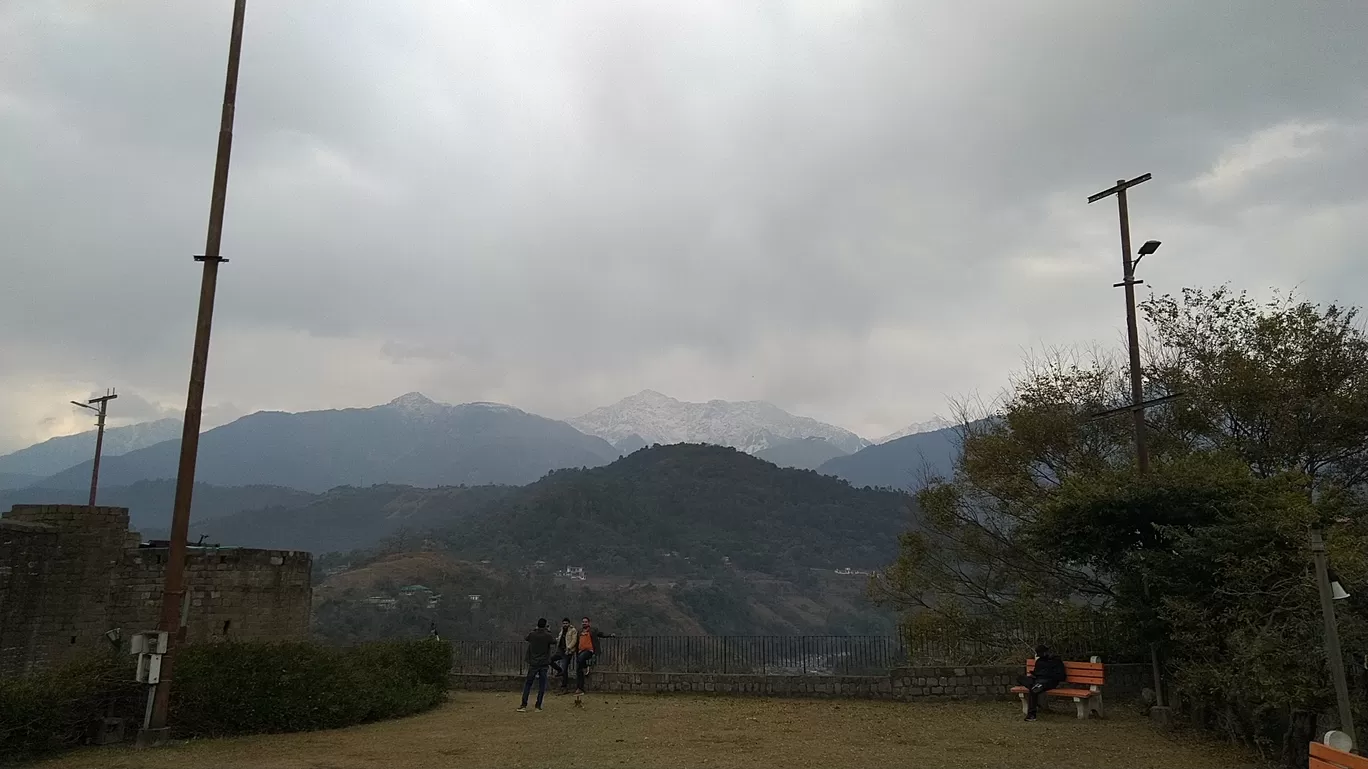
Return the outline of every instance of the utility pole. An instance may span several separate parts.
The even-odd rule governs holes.
[[[147,746],[164,742],[169,734],[168,719],[174,654],[179,641],[177,633],[184,621],[184,573],[187,557],[187,539],[201,421],[205,378],[219,263],[229,261],[220,256],[220,251],[231,148],[236,93],[246,0],[235,0],[232,21],[229,50],[205,252],[194,259],[203,263],[196,329],[184,420],[159,629],[167,634],[168,647],[161,661],[159,680],[151,690],[143,727],[138,734],[138,745]]]
[[[1152,179],[1151,174],[1147,173],[1129,181],[1119,179],[1115,186],[1089,197],[1090,204],[1114,194],[1117,198],[1119,215],[1123,280],[1112,287],[1124,287],[1126,307],[1129,359],[1137,466],[1142,475],[1148,472],[1149,464],[1143,403],[1143,389],[1135,298],[1135,285],[1143,282],[1135,279],[1134,270],[1136,262],[1132,260],[1131,242],[1128,216],[1127,189]]]
[[[106,420],[108,402],[118,397],[111,388],[106,395],[90,399],[85,403],[70,401],[73,405],[97,412],[97,435],[92,470],[92,477],[88,505],[92,514],[96,503],[99,469],[102,450],[102,443]]]
[[[1132,415],[1137,468],[1142,477],[1149,473],[1149,456],[1146,435],[1145,409],[1177,398],[1182,394],[1176,393],[1149,401],[1144,400],[1143,384],[1135,300],[1135,286],[1144,283],[1135,278],[1135,267],[1141,258],[1156,251],[1161,243],[1149,240],[1141,248],[1139,256],[1133,260],[1128,215],[1127,190],[1151,179],[1151,174],[1147,173],[1128,181],[1121,179],[1112,187],[1090,196],[1086,201],[1090,204],[1113,195],[1117,196],[1119,217],[1123,279],[1112,287],[1124,287],[1128,338],[1129,368],[1131,384],[1131,403],[1123,407],[1102,412],[1091,417],[1096,420],[1128,411]],[[1156,708],[1166,715],[1157,645],[1151,642],[1150,651]],[[1150,596],[1147,582],[1144,587],[1146,599]]]
[[[1334,597],[1328,568],[1326,547],[1321,532],[1313,529],[1310,533],[1310,541],[1325,629],[1325,650],[1335,690],[1340,721],[1340,730],[1346,733],[1352,742],[1357,743],[1344,665],[1333,604]],[[1348,597],[1342,593],[1340,597]]]

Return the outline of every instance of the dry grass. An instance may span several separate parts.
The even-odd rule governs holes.
[[[46,769],[81,767],[128,768],[395,769],[426,767],[686,767],[802,769],[808,767],[962,769],[986,767],[1020,769],[1086,769],[1108,767],[1135,769],[1231,769],[1253,765],[1247,757],[1221,746],[1170,736],[1155,729],[1141,716],[1118,708],[1104,720],[1077,721],[1070,713],[1054,712],[1035,723],[1023,723],[1015,703],[904,704],[883,702],[596,694],[586,697],[585,709],[573,710],[570,698],[548,696],[546,712],[518,714],[516,694],[453,692],[450,702],[434,712],[406,719],[324,732],[197,741],[141,752],[122,747],[83,750],[41,765]]]

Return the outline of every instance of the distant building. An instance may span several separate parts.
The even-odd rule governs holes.
[[[374,606],[382,611],[389,611],[395,609],[398,604],[398,599],[382,595],[372,595],[364,599],[364,603]]]
[[[586,578],[583,567],[573,566],[567,566],[562,574],[567,578],[573,580],[585,580]]]
[[[851,575],[854,573],[852,569],[848,567],[843,568],[835,569],[835,573],[838,575]]]

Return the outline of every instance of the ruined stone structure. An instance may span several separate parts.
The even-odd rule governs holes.
[[[157,629],[168,548],[141,542],[139,534],[128,530],[127,508],[74,505],[18,505],[0,517],[0,676],[50,668],[85,652],[117,645],[126,650],[131,634]],[[186,569],[187,603],[182,637],[189,643],[211,640],[298,640],[307,637],[311,602],[311,555],[303,552],[191,546]]]

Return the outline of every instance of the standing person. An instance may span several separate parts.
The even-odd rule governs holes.
[[[570,670],[577,653],[579,631],[572,623],[569,617],[563,617],[556,644],[556,653],[551,659],[550,667],[561,679],[560,695],[569,693]]]
[[[539,688],[535,707],[536,711],[541,712],[547,683],[547,669],[550,663],[551,649],[555,642],[555,637],[548,628],[548,622],[544,617],[537,620],[537,627],[528,634],[525,639],[528,644],[527,659],[528,670],[523,689],[521,702],[518,712],[526,712],[530,692],[534,680],[539,680]]]
[[[597,638],[614,638],[615,634],[592,629],[589,617],[583,617],[578,636],[578,640],[576,660],[576,675],[577,687],[575,695],[575,707],[582,707],[582,697],[585,686],[585,679],[588,669],[596,655],[596,649],[595,642]]]
[[[1053,654],[1047,645],[1042,644],[1036,647],[1036,660],[1032,674],[1019,677],[1019,684],[1027,689],[1026,696],[1028,708],[1025,721],[1037,721],[1037,712],[1040,698],[1044,692],[1058,687],[1066,678],[1065,664],[1061,658]]]

